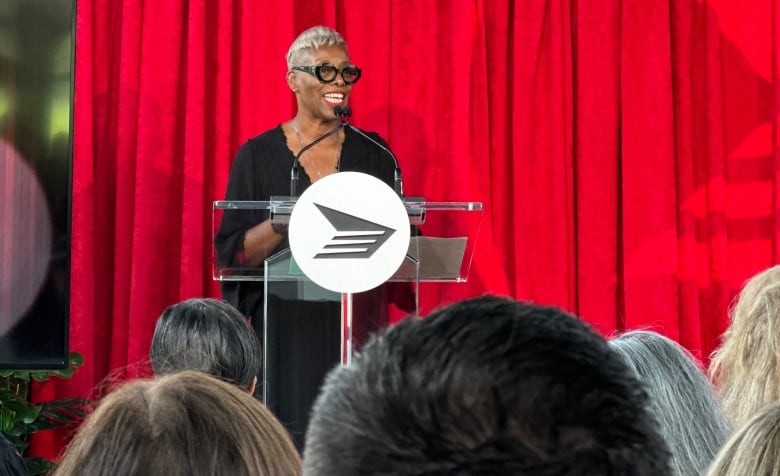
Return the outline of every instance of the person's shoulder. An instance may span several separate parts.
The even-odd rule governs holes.
[[[263,145],[276,142],[284,136],[281,125],[276,126],[267,130],[247,140],[242,147],[248,146],[252,146]]]
[[[236,154],[236,161],[240,162],[251,161],[257,156],[261,155],[269,150],[274,150],[279,146],[284,144],[284,135],[280,124],[279,125],[246,140],[239,148]]]
[[[381,140],[381,135],[377,132],[372,130],[368,130],[364,128],[359,128],[356,126],[350,124],[346,129],[351,133],[353,133],[358,136],[361,135],[356,131],[352,129],[359,129],[359,131],[375,139],[380,138]]]
[[[354,128],[358,128],[355,126],[351,126],[346,128],[348,134],[353,135],[358,140],[362,142],[370,142],[370,140],[362,136],[360,132],[368,136],[372,139],[387,147],[388,145],[387,141],[377,132],[364,129],[360,128],[358,132],[351,129]]]

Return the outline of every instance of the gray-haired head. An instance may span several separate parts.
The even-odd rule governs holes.
[[[150,348],[150,359],[155,375],[163,375],[183,370],[196,370],[204,372],[234,384],[243,389],[251,389],[260,370],[261,348],[258,338],[245,317],[236,309],[226,302],[208,298],[193,298],[169,306],[158,319]]]
[[[320,25],[308,29],[303,32],[294,40],[289,49],[286,57],[288,69],[296,66],[302,55],[313,50],[323,47],[330,46],[340,46],[347,52],[347,45],[343,37],[337,31],[325,26]]]
[[[693,356],[684,348],[672,340],[652,331],[632,331],[612,339],[610,344],[625,360],[644,384],[650,397],[651,407],[660,425],[661,431],[672,452],[672,467],[675,476],[698,476],[707,468],[730,433],[730,428],[720,407],[713,387]]]

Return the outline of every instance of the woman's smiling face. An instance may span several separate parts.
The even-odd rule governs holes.
[[[335,79],[330,83],[321,83],[315,75],[302,71],[293,70],[289,74],[294,75],[289,80],[293,89],[298,91],[298,105],[301,112],[313,118],[330,121],[336,119],[332,109],[337,106],[347,107],[352,85],[345,83],[341,74],[337,74]],[[350,59],[346,51],[340,46],[324,46],[307,52],[301,55],[300,59],[296,62],[296,66],[318,66],[324,64],[330,64],[340,70],[346,66],[351,66]]]

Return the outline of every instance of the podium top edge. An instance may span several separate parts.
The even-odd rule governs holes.
[[[218,200],[213,202],[213,209],[267,209],[279,206],[294,206],[295,199],[283,200],[278,200],[262,201],[235,200]],[[440,209],[478,211],[483,211],[483,202],[437,202],[405,200],[404,203],[407,208],[423,208],[431,210]]]

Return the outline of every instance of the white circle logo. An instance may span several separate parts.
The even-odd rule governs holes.
[[[327,176],[311,185],[298,199],[290,217],[289,230],[289,241],[292,254],[299,267],[308,278],[323,288],[340,293],[356,293],[373,289],[388,280],[399,268],[407,254],[410,238],[410,226],[404,204],[391,187],[373,176],[356,172],[343,172]]]

